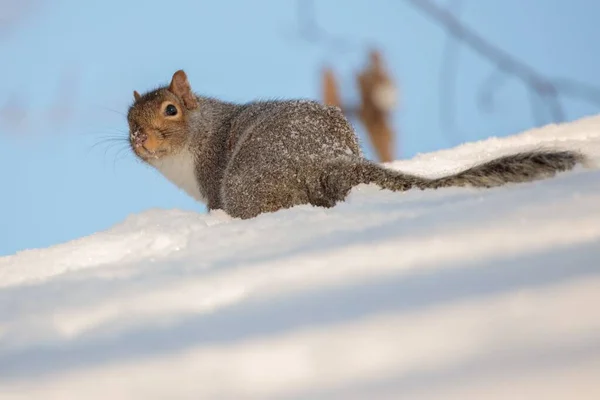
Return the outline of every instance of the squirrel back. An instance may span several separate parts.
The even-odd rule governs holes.
[[[248,218],[301,204],[330,207],[343,200],[354,186],[363,183],[374,183],[385,189],[396,191],[461,186],[486,188],[547,178],[585,161],[581,154],[571,151],[532,151],[502,157],[443,178],[429,179],[387,169],[364,158],[355,132],[339,108],[307,100],[260,101],[243,104],[234,104],[194,94],[184,71],[179,70],[173,76],[170,84],[142,95],[134,91],[135,103],[129,108],[128,119],[131,148],[140,159],[156,168],[171,181],[198,200],[206,203],[209,209],[222,209],[233,217]]]

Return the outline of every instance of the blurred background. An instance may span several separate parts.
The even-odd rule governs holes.
[[[167,83],[175,70],[184,68],[196,92],[232,101],[297,97],[316,99],[340,105],[358,129],[367,157],[381,161],[403,158],[493,136],[506,136],[531,127],[580,118],[600,111],[600,56],[598,51],[600,3],[592,0],[343,0],[264,0],[150,1],[0,0],[0,256],[24,249],[43,247],[94,233],[123,220],[127,215],[153,208],[177,208],[204,212],[204,207],[193,201],[153,170],[135,161],[127,146],[126,114],[134,89],[142,92]]]

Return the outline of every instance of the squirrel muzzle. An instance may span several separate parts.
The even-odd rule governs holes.
[[[143,131],[139,129],[131,133],[131,140],[132,146],[137,155],[145,159],[148,158],[157,158],[161,154],[165,152],[165,149],[162,149],[161,142],[155,133]]]

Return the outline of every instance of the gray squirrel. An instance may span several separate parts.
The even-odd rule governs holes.
[[[352,188],[360,184],[374,183],[383,189],[398,191],[433,189],[447,187],[466,187],[489,188],[509,183],[518,183],[548,178],[586,161],[581,153],[566,150],[523,152],[498,158],[446,177],[430,179],[388,169],[364,157],[354,130],[339,108],[308,100],[259,101],[242,104],[235,104],[194,94],[184,71],[179,69],[172,77],[170,84],[141,95],[134,90],[134,104],[128,109],[129,138],[132,149],[140,159],[156,168],[167,178],[197,200],[206,204],[209,210],[221,209],[234,218],[249,219],[261,214],[304,204],[330,208],[344,200]]]

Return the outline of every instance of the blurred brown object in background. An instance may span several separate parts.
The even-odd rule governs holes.
[[[361,98],[361,102],[358,112],[358,117],[364,125],[369,135],[372,144],[381,162],[388,162],[394,160],[395,135],[391,126],[390,115],[396,105],[396,90],[394,85],[384,68],[380,53],[374,50],[370,52],[369,63],[365,69],[357,76],[357,81]]]
[[[342,105],[334,74],[332,70],[326,67],[323,71],[323,90],[322,97],[325,104],[337,106],[345,112],[344,108]]]
[[[391,113],[396,106],[397,98],[396,88],[389,75],[384,68],[381,55],[378,51],[372,50],[369,55],[369,64],[356,76],[360,97],[360,104],[356,111],[343,105],[339,96],[339,92],[333,71],[327,68],[323,70],[322,93],[324,103],[340,107],[348,117],[356,115],[364,126],[380,162],[387,162],[395,160],[395,134],[390,121]]]

